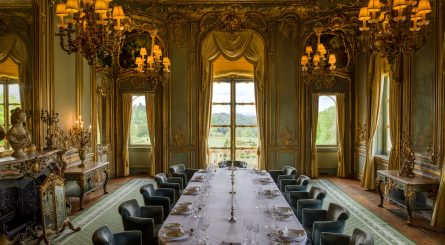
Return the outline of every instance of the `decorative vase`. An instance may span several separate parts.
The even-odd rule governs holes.
[[[12,110],[11,118],[11,122],[13,126],[9,129],[6,135],[6,138],[14,151],[12,155],[14,157],[21,157],[25,156],[23,148],[29,145],[31,141],[31,136],[24,126],[24,124],[26,121],[26,112],[19,108],[15,108],[17,109]]]
[[[84,168],[85,167],[84,162],[84,161],[86,157],[86,153],[84,149],[79,149],[79,157],[81,161],[81,164],[79,166],[80,168]]]

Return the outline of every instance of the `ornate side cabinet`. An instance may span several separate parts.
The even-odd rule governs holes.
[[[418,199],[417,197],[418,193],[427,193],[429,198],[435,200],[439,184],[438,180],[433,179],[420,176],[416,176],[412,178],[399,176],[398,170],[377,170],[376,187],[381,199],[380,202],[379,207],[383,207],[383,202],[384,198],[404,207],[407,209],[407,224],[411,225],[412,221],[412,210],[431,210],[433,207]],[[399,190],[403,192],[403,196],[394,195],[391,190]],[[382,192],[382,184],[384,189]]]
[[[109,162],[90,162],[85,162],[85,167],[75,167],[69,168],[64,172],[65,180],[65,189],[67,197],[80,197],[80,209],[83,209],[83,199],[85,195],[95,190],[102,185],[104,191],[104,195],[108,193],[106,189],[107,184],[109,180]]]

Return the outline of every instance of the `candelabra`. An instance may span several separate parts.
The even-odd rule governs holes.
[[[55,138],[57,135],[56,130],[57,132],[57,124],[59,121],[58,117],[59,115],[53,111],[50,112],[46,110],[42,110],[40,116],[41,121],[46,125],[46,137],[45,135],[46,142],[46,146],[43,150],[53,150],[56,148],[55,145]]]
[[[81,167],[85,167],[84,162],[86,155],[86,149],[91,137],[91,124],[88,129],[84,129],[84,124],[82,120],[81,115],[73,127],[70,131],[71,140],[73,145],[78,149],[79,153],[79,157],[82,163],[78,166]]]
[[[235,169],[233,165],[233,161],[232,160],[231,173],[231,183],[232,189],[229,193],[231,194],[231,211],[230,213],[231,215],[229,219],[229,223],[236,223],[235,211],[234,206],[234,194],[236,194],[234,187],[235,183],[235,176],[234,171]]]

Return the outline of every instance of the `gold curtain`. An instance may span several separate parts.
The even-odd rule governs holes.
[[[390,153],[388,166],[388,170],[398,170],[400,166],[400,156],[399,158],[400,150],[400,132],[401,122],[400,117],[401,109],[401,105],[400,101],[402,85],[404,70],[403,68],[405,60],[404,55],[397,57],[394,63],[391,68],[390,72],[391,72],[389,88],[389,111],[390,133],[390,137],[392,145]]]
[[[431,225],[434,226],[441,228],[445,228],[445,218],[444,220],[445,214],[445,166],[443,163],[442,166],[440,182],[438,193],[436,199],[432,216]],[[442,52],[440,62],[441,62],[439,67],[442,69],[442,79],[445,79],[445,36],[444,34],[444,39],[442,47]]]
[[[344,157],[344,145],[345,123],[345,94],[343,93],[337,93],[336,96],[337,119],[338,135],[338,150],[337,154],[338,160],[338,165],[337,176],[340,177],[346,177],[346,171]]]
[[[212,99],[212,80],[211,63],[220,55],[231,61],[235,61],[244,56],[248,61],[254,65],[255,69],[255,95],[259,135],[259,166],[265,169],[265,159],[264,154],[265,145],[260,142],[264,142],[265,135],[264,110],[264,93],[263,89],[264,77],[264,43],[260,36],[251,31],[245,31],[243,32],[213,32],[207,36],[202,43],[202,51],[201,55],[202,61],[202,75],[203,77],[201,85],[199,111],[201,139],[200,146],[200,159],[199,164],[200,168],[204,168],[208,162],[208,139],[210,127]]]
[[[312,109],[311,114],[312,118],[311,141],[312,146],[311,147],[312,151],[311,164],[311,177],[318,177],[318,163],[317,154],[316,139],[318,123],[318,116],[319,98],[319,94],[317,93],[313,93],[312,96]]]
[[[29,78],[29,64],[26,45],[16,34],[8,33],[0,37],[0,63],[4,62],[9,57],[18,65],[19,75],[18,80],[20,91],[21,108],[25,110],[31,110],[32,101],[32,93]]]
[[[129,93],[123,93],[123,107],[122,105],[123,111],[123,151],[122,156],[123,162],[122,160],[123,165],[119,170],[118,176],[123,176],[121,177],[128,176],[129,174],[129,154],[128,145],[131,122],[132,106],[132,95]]]
[[[367,138],[366,143],[367,154],[363,172],[363,175],[361,179],[361,187],[371,190],[375,188],[375,174],[374,151],[374,137],[377,127],[379,113],[380,109],[382,93],[381,89],[381,85],[382,65],[380,53],[376,53],[371,55],[368,69],[367,86],[370,91],[368,91],[368,95],[370,95],[370,104],[368,107],[368,119],[369,123],[366,125],[369,125]]]
[[[147,121],[148,128],[151,145],[149,160],[150,158],[150,173],[149,171],[150,176],[154,176],[156,173],[155,151],[156,150],[155,133],[155,93],[146,93],[145,96],[146,107]]]

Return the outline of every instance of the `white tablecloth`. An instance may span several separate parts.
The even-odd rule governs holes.
[[[255,196],[253,179],[260,176],[256,174],[251,175],[248,170],[235,170],[235,188],[234,203],[236,223],[229,223],[231,203],[231,194],[229,194],[231,187],[230,177],[231,171],[224,169],[218,169],[214,177],[209,196],[204,209],[204,213],[209,217],[210,225],[207,230],[207,234],[210,238],[206,244],[220,245],[222,241],[233,243],[242,243],[246,233],[243,228],[243,218],[249,217],[260,223],[260,231],[258,235],[258,241],[262,244],[272,244],[273,240],[267,236],[266,231],[264,226],[267,219],[259,207],[258,202]],[[169,215],[163,225],[170,223],[180,223],[186,231],[192,228],[196,231],[198,230],[198,219],[194,218],[192,213],[187,215]],[[289,206],[284,197],[281,195],[273,199],[262,199],[266,205],[280,207]],[[286,226],[290,229],[295,229],[304,230],[295,215],[293,215],[288,221],[280,221],[279,225]],[[162,237],[164,230],[163,226],[159,233],[160,244],[197,244],[197,241],[191,237],[185,240],[172,242],[172,241],[166,242]],[[189,202],[193,202],[197,195],[182,195],[177,203]],[[261,185],[263,189],[278,189],[273,180],[271,184]],[[187,187],[196,186],[201,186],[202,182],[189,182]],[[306,244],[306,237],[302,242],[292,244]],[[195,173],[195,176],[205,174]]]

